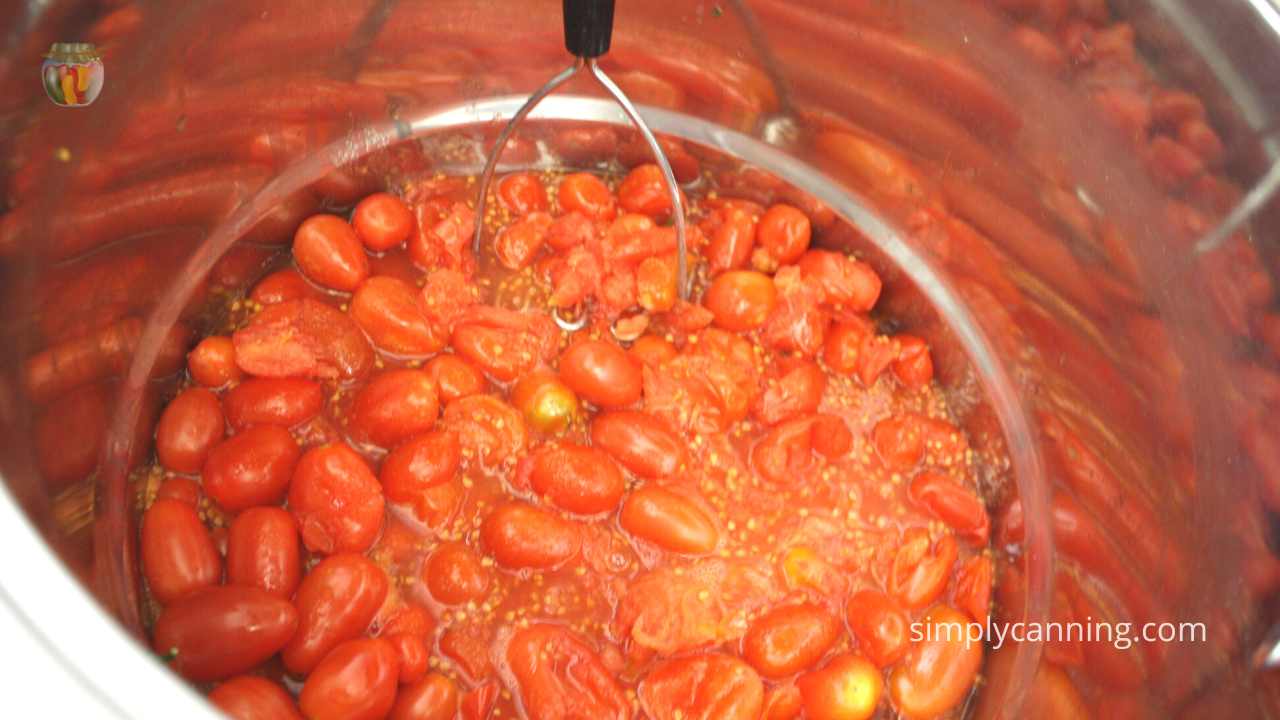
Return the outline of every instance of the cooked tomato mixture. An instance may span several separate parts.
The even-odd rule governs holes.
[[[926,342],[874,313],[882,282],[867,262],[811,246],[813,203],[761,205],[719,193],[708,175],[687,186],[692,291],[687,302],[677,292],[676,237],[667,190],[655,165],[643,163],[624,175],[521,173],[498,178],[485,218],[474,217],[475,179],[435,176],[364,198],[348,216],[318,213],[297,227],[290,256],[217,315],[217,328],[188,355],[189,381],[164,410],[156,431],[157,465],[143,495],[141,561],[153,614],[153,649],[237,718],[651,718],[658,720],[929,718],[961,713],[983,663],[982,645],[938,636],[937,625],[987,619],[993,572],[987,513],[975,483],[985,462],[952,421]],[[476,222],[484,222],[485,250],[475,258],[470,246]]]

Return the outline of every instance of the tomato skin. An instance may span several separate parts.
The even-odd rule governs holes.
[[[309,449],[298,462],[288,494],[289,507],[298,523],[303,541],[309,551],[322,553],[347,552],[363,552],[372,546],[383,525],[384,500],[381,487],[364,459],[345,444],[332,444]]]
[[[251,300],[264,306],[278,304],[289,300],[312,299],[317,299],[321,297],[321,293],[317,290],[295,269],[289,268],[272,273],[261,279],[254,287],[249,296]]]
[[[911,470],[918,464],[924,453],[924,438],[918,423],[911,415],[895,415],[879,421],[872,430],[872,441],[878,455],[888,469],[901,471]]]
[[[493,681],[488,681],[467,692],[461,700],[459,710],[462,720],[489,720],[499,694],[499,685]]]
[[[370,560],[356,554],[336,554],[323,560],[304,576],[294,598],[299,620],[296,632],[283,647],[282,658],[285,667],[295,675],[306,675],[334,648],[342,642],[358,637],[365,631],[383,603],[389,588],[389,581],[385,572]]]
[[[400,690],[388,720],[453,720],[457,716],[459,703],[459,693],[453,681],[441,674],[431,673],[419,681]]]
[[[637,166],[630,171],[618,187],[619,204],[628,212],[637,213],[654,217],[662,217],[670,214],[672,209],[668,187],[658,165],[651,163],[646,163]]]
[[[494,251],[500,263],[509,270],[517,271],[528,267],[533,261],[538,252],[546,242],[549,231],[553,221],[551,216],[544,212],[534,212],[500,229],[494,241]]]
[[[713,273],[744,268],[750,259],[755,243],[757,223],[754,213],[755,207],[749,208],[734,206],[728,206],[718,211],[719,223],[710,233],[710,239],[705,251],[709,267]]]
[[[724,329],[736,332],[745,332],[761,327],[765,323],[777,300],[777,293],[771,278],[765,274],[753,271],[737,270],[723,273],[715,278],[704,296],[703,303],[713,313],[715,325]]]
[[[318,383],[300,378],[250,378],[227,392],[223,399],[223,405],[227,420],[235,430],[240,431],[252,425],[265,424],[293,427],[309,420],[321,412],[324,402],[323,390]]]
[[[638,411],[618,410],[596,415],[591,424],[591,443],[608,453],[628,470],[645,479],[658,479],[671,476],[687,461],[685,444],[662,420],[650,414]]]
[[[931,550],[928,532],[922,528],[912,528],[904,533],[903,541],[894,558],[889,581],[889,590],[907,609],[914,610],[923,609],[936,600],[946,588],[958,553],[954,538],[949,535],[941,537]]]
[[[834,324],[827,333],[824,343],[822,357],[827,366],[838,373],[847,375],[857,372],[864,362],[863,351],[866,342],[875,336],[875,329],[869,320],[858,318],[852,321],[845,321]]]
[[[758,420],[767,426],[812,413],[818,409],[827,381],[825,372],[814,362],[807,360],[798,360],[788,366],[784,366],[778,378],[768,380],[753,409],[753,413]]]
[[[153,632],[153,648],[162,656],[172,656],[170,667],[185,678],[199,682],[223,679],[249,671],[275,654],[291,637],[298,626],[298,613],[289,602],[256,588],[229,585],[206,588],[166,607],[157,620]]]
[[[850,598],[846,610],[846,618],[850,629],[858,641],[858,649],[877,666],[883,668],[898,662],[909,649],[909,620],[906,612],[898,602],[883,592],[868,589],[857,592]]]
[[[286,510],[276,507],[256,507],[245,511],[237,516],[229,526],[226,557],[227,567],[227,583],[257,587],[275,596],[287,599],[291,598],[301,579],[300,545],[295,520]]]
[[[530,484],[533,491],[561,509],[582,515],[596,515],[614,510],[618,505],[626,489],[625,480],[617,465],[608,454],[595,448],[568,443],[551,443],[540,448],[531,456]]]
[[[688,554],[706,554],[714,550],[719,540],[719,532],[709,516],[691,501],[682,495],[655,485],[649,485],[637,489],[628,496],[619,515],[619,523],[630,534],[648,541],[667,551]]]
[[[426,509],[419,505],[425,491],[449,481],[456,473],[461,460],[461,450],[457,434],[451,431],[435,431],[412,439],[396,447],[384,460],[380,469],[379,480],[388,501],[413,507],[420,520],[426,520]]]
[[[152,596],[163,605],[168,605],[197,591],[218,584],[222,574],[222,560],[209,534],[192,505],[178,500],[158,500],[143,514],[141,531],[140,548],[143,572]]]
[[[879,670],[864,658],[849,653],[837,657],[821,669],[802,675],[796,683],[802,696],[806,717],[812,720],[867,720],[875,714],[883,688],[883,680]]]
[[[438,352],[447,343],[447,333],[430,322],[420,300],[420,294],[415,287],[399,278],[378,275],[370,278],[361,284],[352,297],[349,306],[349,315],[368,336],[375,346],[385,351],[409,357],[425,356]]]
[[[981,623],[987,623],[991,598],[991,589],[994,571],[991,559],[986,555],[978,555],[970,558],[957,573],[956,584],[953,599],[955,605],[966,613],[974,620]]]
[[[205,493],[228,511],[235,512],[256,506],[276,504],[283,498],[296,468],[301,452],[294,438],[285,428],[274,425],[256,425],[236,434],[214,447],[204,465],[202,479]]]
[[[156,499],[160,500],[164,499],[181,501],[194,507],[198,505],[201,495],[200,486],[192,479],[179,476],[166,477],[157,490]]]
[[[545,212],[548,208],[547,192],[534,173],[525,173],[513,173],[502,178],[497,185],[498,197],[503,206],[513,213],[521,216],[536,212]]]
[[[400,663],[400,671],[398,675],[399,684],[409,684],[417,682],[425,676],[428,668],[430,652],[421,636],[404,633],[386,636],[388,640],[396,650]]]
[[[657,367],[673,359],[678,355],[678,351],[672,343],[663,338],[656,335],[647,334],[642,336],[633,342],[628,354],[641,365],[653,367]]]
[[[353,210],[351,223],[356,234],[365,247],[374,252],[381,252],[391,249],[407,240],[415,225],[414,216],[403,200],[391,194],[379,192],[369,195],[359,202]]]
[[[909,487],[909,497],[957,532],[961,536],[978,545],[985,545],[988,539],[990,523],[984,504],[975,492],[944,475],[929,470],[916,475]]]
[[[718,653],[707,653],[667,661],[657,667],[641,682],[638,693],[642,710],[654,720],[758,720],[763,709],[764,697],[763,685],[758,675],[748,664],[736,658]]]
[[[234,342],[227,336],[211,336],[202,340],[187,356],[188,368],[193,380],[205,387],[217,389],[240,380],[244,375],[235,362]]]
[[[432,359],[424,368],[436,384],[440,401],[444,403],[449,403],[459,398],[484,392],[486,385],[486,381],[482,372],[469,362],[455,355],[443,354]]]
[[[162,465],[171,471],[192,474],[199,472],[211,448],[222,439],[225,433],[225,421],[221,405],[216,395],[204,388],[189,388],[176,396],[165,409],[156,427],[155,446],[157,455]]]
[[[437,546],[424,564],[423,577],[434,599],[446,605],[457,605],[482,599],[488,592],[491,578],[487,569],[482,565],[480,557],[469,547],[463,543],[447,542]]]
[[[931,355],[927,344],[920,338],[909,335],[898,335],[894,339],[898,346],[897,358],[893,362],[891,366],[894,374],[903,385],[911,389],[919,388],[928,384],[932,379],[934,371]]]
[[[616,215],[616,205],[612,194],[606,185],[597,177],[588,173],[577,173],[566,176],[561,182],[557,191],[559,203],[562,209],[567,212],[578,211],[592,219],[607,221],[612,220]]]
[[[365,376],[374,365],[374,354],[363,332],[348,315],[322,302],[309,299],[285,300],[265,308],[251,319],[248,324],[233,334],[237,364],[247,373],[264,377],[304,377],[353,379]]]
[[[349,429],[354,438],[388,448],[409,437],[432,429],[440,411],[435,383],[427,371],[411,369],[395,369],[380,373],[358,392],[349,413]]]
[[[510,569],[534,568],[545,569],[557,566],[578,554],[581,543],[581,534],[578,525],[539,508],[520,502],[509,502],[496,508],[484,521],[481,528],[481,537],[489,551],[500,565]]]
[[[808,250],[798,261],[804,280],[819,286],[823,292],[824,302],[855,312],[866,312],[872,309],[879,298],[882,286],[880,278],[869,265],[838,252],[818,250]]]
[[[334,215],[320,214],[309,218],[301,224],[295,234],[292,252],[296,263],[303,274],[316,283],[328,288],[344,292],[353,292],[369,275],[369,262],[355,230],[343,219]]]
[[[293,699],[287,691],[279,685],[264,678],[250,675],[239,675],[222,683],[209,693],[208,701],[233,720],[302,720]]]
[[[305,716],[312,720],[380,720],[388,715],[394,703],[399,673],[399,656],[391,643],[381,638],[363,638],[348,641],[337,646],[318,664],[308,677],[299,695],[299,705]]]
[[[776,680],[796,674],[815,665],[839,639],[842,629],[837,619],[821,607],[812,603],[800,603],[775,608],[754,621],[742,639],[742,655],[763,677]]]
[[[791,264],[798,260],[809,247],[811,231],[810,220],[803,212],[793,206],[782,204],[778,204],[769,208],[761,218],[757,227],[757,241],[776,264]]]
[[[560,718],[575,717],[626,720],[630,717],[630,704],[622,689],[591,648],[566,628],[554,625],[536,624],[515,632],[506,649],[507,662],[518,686],[521,704],[530,720],[556,720]]]
[[[959,704],[967,695],[982,664],[983,650],[981,642],[969,643],[967,629],[968,618],[950,606],[940,605],[930,610],[923,620],[931,627],[926,629],[921,640],[914,643],[900,665],[894,670],[889,679],[889,688],[895,707],[907,718],[931,718],[942,714]],[[943,625],[953,626],[943,629]]]
[[[643,388],[642,374],[639,368],[620,347],[610,342],[597,340],[587,340],[575,344],[565,351],[560,360],[560,374],[563,381],[581,397],[594,404],[604,408],[616,408],[631,405],[640,399]]]

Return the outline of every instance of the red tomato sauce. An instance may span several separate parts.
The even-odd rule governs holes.
[[[156,460],[141,526],[141,559],[151,604],[155,650],[227,711],[321,718],[650,717],[659,719],[945,717],[963,707],[983,662],[981,646],[913,639],[910,623],[986,621],[993,577],[987,513],[977,480],[1002,462],[971,449],[934,377],[929,345],[874,311],[882,285],[875,271],[856,257],[811,247],[814,209],[722,197],[710,179],[687,196],[693,292],[687,303],[676,292],[676,242],[661,176],[648,164],[622,175],[542,173],[500,177],[484,219],[471,210],[472,182],[439,176],[364,198],[350,216],[317,215],[301,223],[293,246],[249,292],[213,314],[218,327],[189,355],[189,381],[160,416]],[[474,258],[469,243],[477,221],[485,223],[486,249]],[[558,328],[551,310],[586,321],[576,332]]]

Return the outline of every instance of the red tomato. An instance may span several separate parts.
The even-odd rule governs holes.
[[[770,425],[812,413],[817,410],[827,383],[826,375],[816,362],[799,359],[790,362],[780,363],[776,378],[768,378],[764,388],[753,407],[753,414],[763,424]]]
[[[548,208],[547,190],[534,173],[514,173],[504,177],[498,182],[497,189],[498,197],[504,207],[514,214],[521,216],[536,212],[545,212]]]
[[[671,342],[661,337],[652,334],[642,336],[633,342],[628,354],[642,366],[657,367],[673,359],[678,355],[678,351]]]
[[[433,672],[421,680],[400,690],[388,720],[454,720],[458,715],[459,697],[457,688],[453,681],[442,675]]]
[[[178,500],[157,500],[142,516],[140,551],[144,574],[151,594],[161,605],[167,605],[196,591],[217,584],[222,575],[222,560],[209,534],[192,505]]]
[[[189,372],[193,380],[203,386],[216,389],[237,381],[243,377],[243,373],[236,364],[234,345],[230,337],[222,336],[211,336],[202,340],[187,356]]]
[[[703,299],[703,304],[712,312],[716,326],[735,332],[746,332],[762,326],[775,306],[777,295],[772,279],[763,273],[736,270],[723,273],[713,280]]]
[[[163,466],[171,471],[189,474],[199,473],[211,448],[222,439],[225,433],[225,419],[217,396],[203,388],[189,388],[176,396],[165,409],[156,428],[155,445],[158,458]]]
[[[545,569],[557,566],[577,555],[581,544],[580,526],[544,510],[522,502],[510,502],[499,506],[485,519],[481,528],[481,537],[486,547],[500,565],[512,569],[532,568]]]
[[[384,500],[380,486],[365,460],[344,444],[331,444],[310,449],[299,460],[288,495],[289,508],[298,522],[303,541],[308,550],[319,553],[362,552],[371,547],[383,526]]]
[[[656,479],[671,476],[686,462],[685,443],[661,420],[644,412],[620,410],[596,415],[591,424],[591,440],[594,446],[601,448],[630,471],[643,478]]]
[[[356,234],[365,247],[374,252],[383,252],[403,243],[407,240],[415,225],[413,214],[403,200],[393,195],[380,192],[369,195],[357,204],[352,214],[352,225]]]
[[[547,241],[554,250],[566,250],[593,242],[597,234],[597,228],[592,219],[582,212],[576,211],[569,211],[555,219],[549,229]]]
[[[809,477],[818,467],[813,450],[828,458],[836,458],[847,454],[852,446],[852,435],[841,418],[830,415],[815,415],[782,422],[757,442],[751,453],[751,461],[760,475],[770,482],[782,485],[792,485]]]
[[[388,641],[394,646],[400,661],[399,683],[404,684],[414,683],[423,678],[428,670],[430,652],[421,636],[401,633],[387,636]]]
[[[622,407],[633,404],[641,398],[643,382],[641,371],[622,349],[610,342],[599,340],[588,340],[573,344],[560,358],[560,374],[565,383],[581,397],[592,403],[604,408]]]
[[[757,240],[773,261],[779,264],[790,264],[798,260],[808,248],[810,241],[811,228],[809,218],[797,208],[783,204],[771,206],[760,220],[757,229]]]
[[[875,715],[883,689],[883,681],[879,670],[864,658],[849,653],[837,657],[820,670],[804,674],[797,679],[796,684],[802,696],[806,717],[811,720],[867,720]]]
[[[675,255],[665,255],[661,257],[650,257],[643,260],[636,269],[636,289],[637,301],[640,306],[651,313],[667,312],[673,309],[678,299],[678,269]]]
[[[938,540],[931,553],[929,533],[922,528],[910,528],[904,534],[904,539],[895,556],[889,581],[889,590],[907,609],[916,610],[926,607],[937,599],[945,589],[958,553],[954,537],[947,535]]]
[[[488,681],[467,692],[460,702],[460,714],[462,720],[488,720],[492,712],[499,693],[499,685],[492,681]]]
[[[910,498],[964,537],[978,545],[986,545],[989,534],[989,519],[984,504],[974,491],[939,473],[926,471],[917,475],[912,481],[909,488]]]
[[[292,478],[301,453],[294,438],[285,428],[274,425],[256,425],[230,437],[212,450],[204,466],[202,480],[205,493],[216,501],[226,510],[233,512],[260,505],[274,505],[283,498]]]
[[[742,655],[763,677],[776,680],[793,675],[811,667],[821,660],[841,636],[843,630],[838,620],[826,610],[811,602],[778,607],[756,619],[748,629],[742,640]]]
[[[208,701],[233,720],[302,720],[292,696],[278,684],[261,677],[246,675],[240,675],[221,684],[208,694]]]
[[[169,665],[174,671],[190,680],[204,682],[227,678],[253,669],[279,651],[298,628],[298,613],[289,602],[253,587],[221,586],[206,588],[166,607],[157,620],[153,630],[153,647],[158,654],[171,659]]]
[[[902,658],[909,648],[909,619],[901,605],[889,595],[876,590],[861,590],[851,597],[847,606],[846,617],[850,629],[858,641],[858,649],[880,668],[892,665]]]
[[[409,437],[431,429],[435,424],[440,411],[435,383],[426,371],[412,369],[392,369],[377,375],[357,393],[349,413],[349,430],[354,438],[388,448]]]
[[[610,456],[601,450],[569,443],[551,443],[540,448],[530,456],[531,468],[529,479],[532,490],[563,510],[584,515],[593,515],[612,511],[617,507],[625,490],[625,480],[617,465]]]
[[[363,638],[345,642],[328,653],[309,675],[299,695],[299,705],[305,716],[311,720],[380,720],[389,714],[395,701],[399,672],[399,656],[391,643],[382,638]]]
[[[355,230],[343,219],[334,215],[320,214],[309,218],[300,225],[294,237],[293,250],[294,258],[301,272],[313,281],[325,287],[345,292],[353,292],[369,275],[369,262]]]
[[[594,220],[612,220],[616,214],[616,207],[613,196],[607,186],[597,177],[588,173],[577,173],[566,176],[561,182],[557,192],[560,207],[567,212],[577,211]]]
[[[455,605],[483,599],[488,592],[490,584],[489,571],[481,564],[481,559],[474,550],[462,543],[446,542],[438,546],[427,559],[423,569],[423,577],[434,599],[444,604]]]
[[[803,709],[801,696],[798,689],[792,684],[776,686],[766,692],[762,720],[797,720],[800,716]]]
[[[379,476],[386,497],[390,502],[411,507],[420,520],[427,520],[430,508],[422,504],[424,500],[429,500],[425,493],[432,488],[447,482],[455,476],[461,460],[460,446],[457,434],[451,431],[436,431],[412,439],[396,447],[383,461]]]
[[[553,218],[545,212],[534,212],[502,228],[494,241],[495,255],[503,266],[511,270],[520,270],[529,266],[547,239]]]
[[[818,250],[810,250],[800,258],[798,264],[806,282],[815,284],[822,288],[824,302],[855,312],[866,312],[873,308],[879,297],[882,285],[879,276],[868,265],[842,253]]]
[[[691,554],[705,554],[713,551],[719,540],[719,532],[712,520],[699,506],[684,496],[656,485],[649,485],[637,489],[628,496],[619,515],[619,523],[630,534],[648,541],[663,549],[673,552]]]
[[[449,403],[459,398],[484,392],[486,383],[483,373],[473,365],[460,357],[450,354],[442,354],[432,359],[424,368],[436,384],[440,401],[444,403]]]
[[[357,289],[350,302],[349,315],[367,335],[376,347],[394,354],[408,356],[425,356],[438,352],[447,343],[447,331],[430,322],[418,290],[403,280],[386,276],[376,276],[368,279]]]
[[[920,338],[908,335],[898,335],[893,339],[898,345],[897,358],[891,363],[894,374],[904,386],[914,389],[925,386],[933,379],[933,364],[928,345]]]
[[[195,481],[188,478],[177,476],[166,477],[157,490],[156,500],[175,500],[183,502],[194,507],[198,504],[201,496],[201,488]]]
[[[965,612],[974,620],[984,624],[988,620],[991,596],[991,587],[994,573],[992,561],[987,555],[977,555],[970,558],[961,568],[957,575],[954,593],[954,604]]]
[[[576,395],[551,370],[540,369],[522,377],[510,390],[510,401],[523,415],[528,424],[536,431],[547,434],[556,434],[564,432],[579,414],[579,405]]]
[[[879,457],[886,467],[892,470],[904,471],[913,469],[924,455],[925,443],[919,424],[911,414],[891,416],[880,421],[872,429],[872,442]]]
[[[890,694],[897,710],[908,718],[929,718],[941,715],[955,707],[968,695],[982,663],[983,646],[981,641],[971,642],[968,638],[968,618],[950,606],[941,605],[934,608],[925,616],[921,641],[914,643],[904,659],[889,677]]]
[[[727,206],[717,211],[718,224],[713,229],[703,228],[711,236],[704,253],[707,258],[710,270],[714,273],[744,268],[750,259],[755,243],[757,223],[755,213],[759,208],[752,203],[751,207]]]
[[[848,375],[858,371],[863,361],[863,349],[868,340],[875,337],[875,328],[869,319],[855,317],[855,318],[834,324],[826,335],[824,343],[822,357],[827,366],[837,373]]]
[[[257,507],[244,511],[232,521],[228,533],[226,560],[227,564],[227,583],[232,584],[258,587],[275,596],[287,599],[291,598],[301,579],[301,561],[297,527],[293,517],[284,509],[276,507]]]
[[[528,433],[521,415],[517,410],[496,397],[485,395],[471,395],[452,402],[444,409],[444,426],[457,433],[464,456],[478,460],[485,466],[496,466],[520,456],[528,445]]]
[[[492,628],[484,624],[454,625],[443,633],[438,642],[440,653],[455,664],[462,676],[473,683],[482,683],[492,675],[494,670],[490,655],[493,643]]]
[[[645,163],[632,169],[618,187],[618,201],[627,212],[643,214],[657,218],[669,215],[672,208],[668,187],[658,165],[651,163]]]
[[[758,720],[763,709],[764,695],[762,682],[754,670],[743,661],[721,653],[707,653],[667,661],[655,668],[640,684],[638,693],[642,710],[653,720]]]
[[[363,635],[384,601],[390,584],[386,573],[371,561],[361,556],[352,554],[337,554],[324,559],[305,575],[294,598],[299,618],[297,630],[283,647],[282,660],[287,670],[297,675],[306,675],[338,644]]]
[[[319,414],[324,404],[323,390],[318,383],[299,378],[251,378],[241,383],[227,392],[223,399],[223,406],[227,420],[235,430],[240,431],[253,425],[266,424],[293,427],[307,421]]]
[[[569,717],[596,718],[603,720],[627,720],[631,717],[630,704],[623,690],[590,647],[567,629],[556,625],[536,624],[517,631],[512,637],[506,651],[507,664],[516,682],[523,710],[530,720],[558,720]]]
[[[362,377],[374,366],[374,355],[362,331],[349,316],[330,306],[314,300],[304,299],[286,301],[267,307],[252,318],[247,325],[233,334],[237,364],[249,374],[265,377],[314,377],[328,379],[352,379]]]
[[[473,363],[501,382],[512,382],[552,358],[559,344],[560,332],[547,314],[524,313],[490,308],[471,312],[454,327],[451,343],[460,356]]]
[[[266,276],[255,285],[249,296],[251,300],[263,306],[268,306],[291,300],[311,299],[315,300],[322,298],[322,293],[314,287],[296,270],[288,268]]]

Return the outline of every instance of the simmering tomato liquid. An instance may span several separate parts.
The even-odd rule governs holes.
[[[806,196],[760,204],[718,187],[709,172],[686,189],[691,299],[679,299],[671,206],[657,166],[642,163],[624,174],[515,173],[498,178],[485,216],[483,252],[472,255],[474,178],[429,176],[365,198],[349,213],[312,215],[297,228],[292,247],[246,295],[224,298],[208,311],[210,332],[188,356],[188,380],[160,416],[156,464],[140,474],[141,552],[156,651],[232,716],[338,718],[530,717],[793,718],[941,717],[962,709],[983,661],[981,645],[922,637],[926,624],[986,621],[993,575],[986,509],[976,487],[1005,463],[971,449],[936,382],[929,345],[874,310],[882,285],[875,271],[854,256],[810,247],[814,223],[830,214]]]

